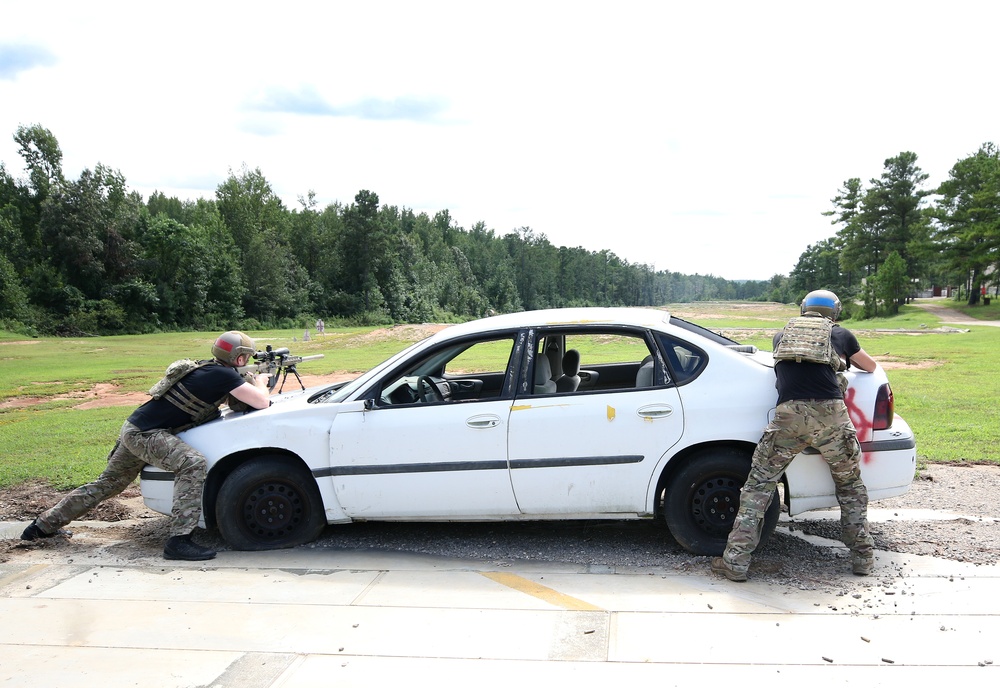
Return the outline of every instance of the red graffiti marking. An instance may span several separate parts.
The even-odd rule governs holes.
[[[852,421],[856,428],[858,440],[864,442],[871,440],[873,436],[873,420],[861,410],[856,398],[857,394],[857,390],[853,388],[848,388],[844,398]],[[868,452],[862,452],[862,462],[868,462],[871,458]]]

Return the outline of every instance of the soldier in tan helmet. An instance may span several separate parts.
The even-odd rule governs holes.
[[[178,360],[168,368],[166,377],[149,391],[153,397],[133,412],[124,423],[118,441],[108,457],[108,465],[98,479],[74,490],[53,507],[39,515],[22,533],[22,540],[32,540],[66,533],[61,528],[105,500],[120,493],[136,479],[145,463],[175,474],[170,536],[164,546],[164,558],[183,560],[205,560],[213,558],[217,552],[193,542],[191,535],[201,519],[201,497],[206,474],[206,461],[204,456],[177,437],[176,433],[217,417],[221,405],[232,398],[256,409],[266,408],[269,404],[267,383],[269,375],[257,375],[249,383],[235,369],[246,364],[255,351],[254,341],[241,331],[229,331],[219,336],[212,347],[213,358],[205,361]]]

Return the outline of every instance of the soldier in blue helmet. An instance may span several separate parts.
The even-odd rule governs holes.
[[[767,427],[755,451],[751,470],[741,493],[740,506],[723,555],[712,560],[711,570],[733,581],[745,582],[752,554],[759,543],[762,521],[778,481],[793,458],[809,445],[818,450],[830,467],[841,509],[842,539],[851,551],[853,573],[864,576],[871,574],[874,562],[874,545],[867,523],[868,494],[860,475],[861,448],[844,400],[843,376],[837,374],[852,365],[870,374],[878,365],[861,347],[856,337],[846,329],[836,325],[842,305],[837,295],[827,289],[809,292],[802,303],[800,317],[792,319],[783,331],[774,336],[776,386],[778,401],[774,419]]]

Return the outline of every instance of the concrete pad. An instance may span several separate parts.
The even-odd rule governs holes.
[[[349,605],[365,591],[380,574],[376,571],[310,570],[287,571],[283,570],[223,569],[176,569],[164,567],[155,570],[120,568],[90,568],[38,594],[39,598],[70,599],[196,602],[269,603],[296,604]]]
[[[0,567],[0,684],[20,686],[75,685],[137,685],[259,688],[328,685],[385,685],[418,676],[438,685],[598,685],[645,680],[664,686],[689,686],[710,680],[752,685],[777,680],[807,681],[823,686],[850,682],[865,686],[921,684],[934,680],[994,685],[999,677],[993,653],[1000,626],[1000,568],[877,552],[875,577],[857,578],[846,573],[835,589],[800,590],[754,580],[738,585],[698,569],[683,572],[529,563],[511,566],[420,555],[303,548],[259,553],[223,552],[211,562],[154,562],[101,566],[100,550],[83,562],[38,556],[28,548]]]
[[[999,676],[999,672],[981,667],[912,667],[893,665],[871,666],[807,665],[702,664],[682,663],[677,664],[618,662],[551,662],[426,658],[404,658],[308,656],[283,677],[280,688],[312,688],[323,685],[334,685],[340,688],[364,688],[398,685],[401,677],[427,677],[427,682],[439,686],[475,686],[479,688],[509,688],[513,686],[572,686],[576,688],[605,688],[622,685],[654,685],[658,688],[688,688],[705,684],[747,686],[780,685],[832,686],[862,686],[866,688],[897,688],[905,686],[964,684],[978,685]]]
[[[552,587],[565,594],[606,610],[676,613],[700,613],[710,609],[718,612],[760,614],[767,613],[841,614],[845,613],[894,614],[898,613],[1000,615],[1000,597],[993,592],[1000,587],[1000,567],[977,567],[959,575],[885,576],[858,577],[848,574],[843,575],[844,592],[833,595],[824,590],[803,590],[753,580],[751,567],[751,580],[745,583],[734,583],[707,573],[675,574],[587,576],[560,573],[524,574],[527,578]],[[877,561],[884,571],[889,566],[879,553]]]
[[[377,584],[366,590],[364,595],[356,600],[356,605],[392,607],[413,606],[437,608],[552,610],[553,605],[505,586],[490,579],[477,572],[406,572],[390,571],[383,574]]]
[[[604,659],[607,650],[607,613],[509,610],[347,607],[313,605],[119,601],[111,604],[104,600],[0,599],[0,618],[21,618],[20,624],[0,625],[0,645],[48,645],[153,649],[379,655],[386,656],[432,656],[546,660],[551,659]]]
[[[695,664],[704,662],[720,664],[811,665],[837,664],[872,667],[893,664],[916,666],[977,666],[979,662],[993,661],[999,655],[996,641],[997,621],[994,617],[944,616],[871,616],[785,614],[781,615],[742,615],[708,612],[688,615],[625,613],[615,614],[608,656],[609,661]]]
[[[146,650],[140,656],[129,648],[13,645],[0,644],[0,683],[9,688],[37,688],[45,686],[68,686],[112,688],[133,688],[137,686],[155,686],[159,688],[190,688],[194,686],[219,685],[212,682],[242,657],[240,652],[205,652]],[[273,685],[249,682],[244,684],[245,688]]]

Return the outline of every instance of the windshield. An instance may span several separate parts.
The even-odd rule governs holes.
[[[313,403],[338,403],[350,398],[358,389],[367,385],[372,376],[418,347],[425,344],[427,340],[422,340],[412,344],[384,361],[362,375],[347,383],[330,395],[321,395],[310,400]]]

